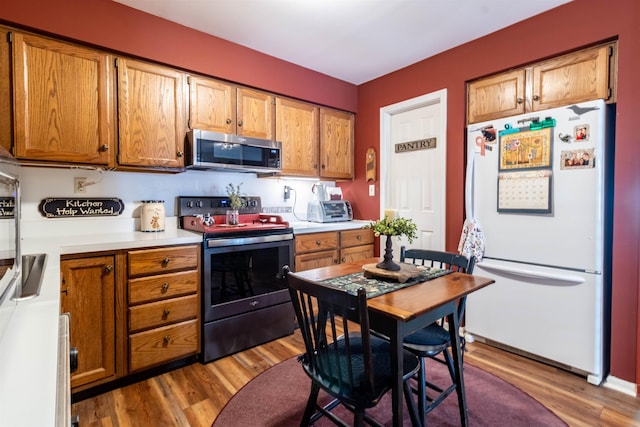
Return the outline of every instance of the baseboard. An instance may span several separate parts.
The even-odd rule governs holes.
[[[618,391],[633,397],[637,397],[637,385],[633,383],[609,375],[602,384],[603,387]]]

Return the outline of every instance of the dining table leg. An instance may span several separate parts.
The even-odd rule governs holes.
[[[464,382],[463,365],[459,333],[459,324],[457,315],[451,313],[448,318],[450,337],[452,345],[452,352],[455,370],[456,388],[460,415],[461,427],[468,427],[468,415],[466,403],[466,398]]]
[[[403,374],[404,370],[403,363],[403,336],[399,322],[396,323],[394,332],[390,338],[391,348],[392,380],[393,378],[392,389],[392,402],[393,424],[394,427],[401,427],[403,424]]]

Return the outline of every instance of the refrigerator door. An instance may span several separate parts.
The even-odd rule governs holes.
[[[469,126],[468,141],[468,160],[466,201],[468,217],[475,217],[481,224],[485,237],[485,257],[594,272],[603,272],[604,174],[605,103],[601,100],[579,104],[577,108],[563,107]],[[510,211],[498,212],[499,194],[505,186],[499,187],[499,172],[507,172],[503,177],[515,175],[508,172],[520,171],[540,171],[536,168],[509,169],[500,171],[500,140],[499,132],[509,126],[513,129],[529,125],[531,117],[555,119],[556,124],[551,130],[550,173],[541,181],[548,184],[549,212],[541,213]],[[593,156],[590,164],[582,166],[566,166],[565,157],[589,151]],[[588,135],[582,135],[583,129],[587,129]]]
[[[487,260],[475,265],[474,274],[495,279],[495,284],[468,295],[465,326],[467,333],[552,361],[586,375],[589,382],[599,384],[603,378],[603,295],[602,276],[598,274],[589,274],[521,264],[503,261]]]

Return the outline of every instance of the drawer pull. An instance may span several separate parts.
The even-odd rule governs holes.
[[[165,319],[168,318],[169,314],[170,314],[170,310],[168,309],[164,309],[163,311],[163,315],[161,316]]]
[[[170,261],[171,260],[167,257],[165,257],[161,262],[162,264],[166,266]]]
[[[113,266],[111,265],[106,265],[104,268],[104,273],[109,273],[113,270]]]
[[[341,260],[342,263],[346,263],[346,257],[343,257]]]
[[[169,335],[165,335],[167,336],[164,336],[163,340],[163,344],[166,345],[170,343],[171,337]]]
[[[161,293],[166,293],[168,291],[169,287],[169,283],[166,282],[162,284]]]
[[[357,235],[357,240],[362,240],[362,236],[361,235]]]
[[[316,243],[319,247],[321,245],[321,241],[320,240],[316,240]]]

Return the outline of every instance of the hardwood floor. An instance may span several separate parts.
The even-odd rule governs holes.
[[[303,348],[302,340],[297,330],[293,335],[268,343],[204,365],[197,363],[72,404],[72,413],[79,415],[81,426],[209,426],[230,398],[244,385],[261,372],[282,361],[301,353]],[[468,351],[465,355],[465,363],[469,363],[506,380],[538,400],[571,426],[602,426],[613,427],[640,426],[640,400],[612,390],[594,386],[579,376],[479,343],[467,344]]]

